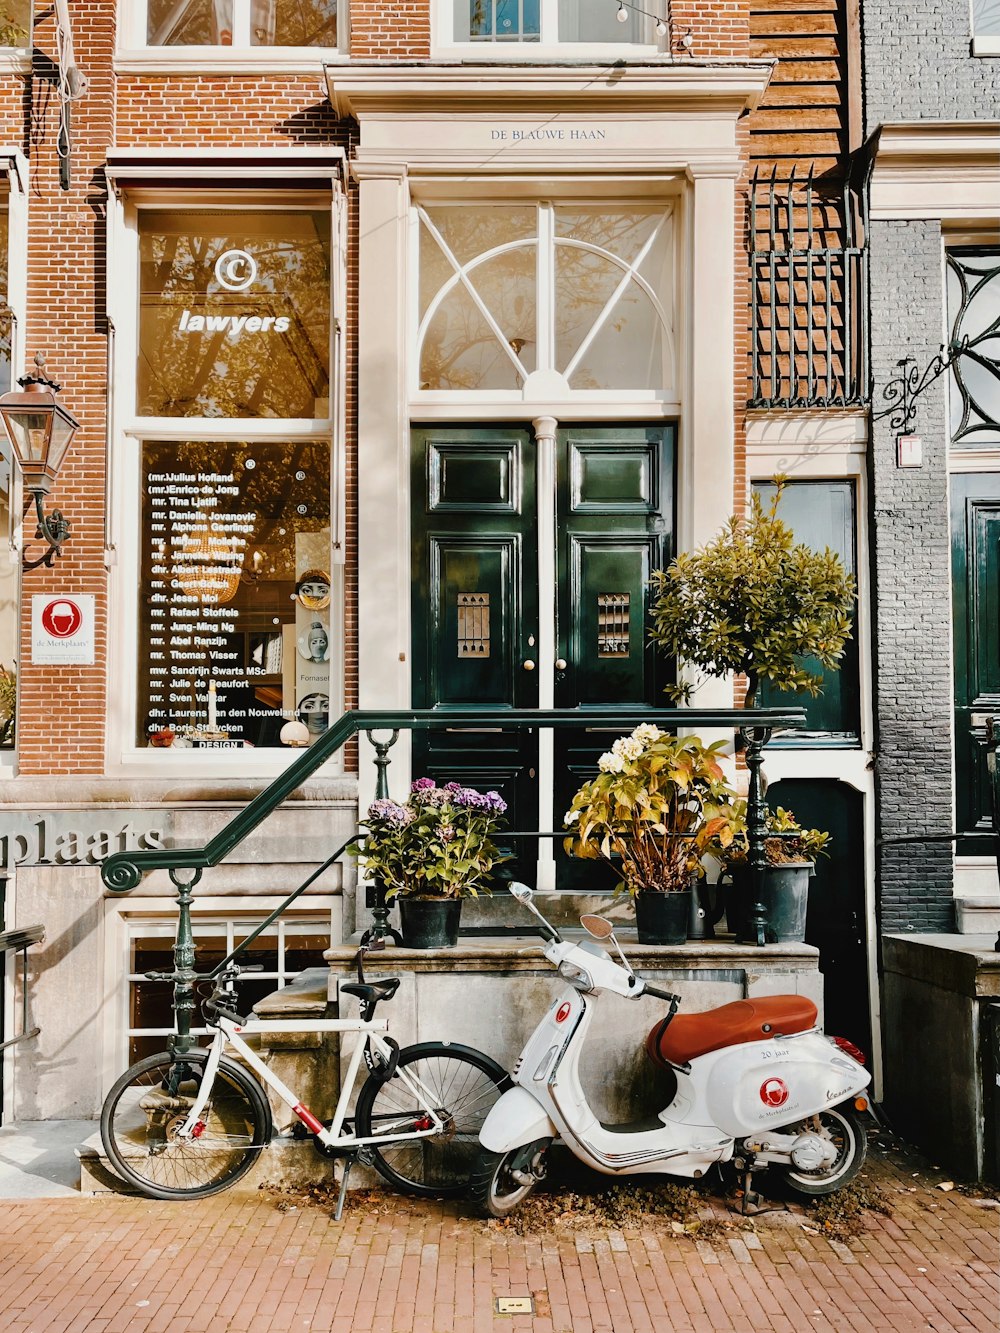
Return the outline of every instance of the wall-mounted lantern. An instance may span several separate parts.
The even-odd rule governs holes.
[[[43,509],[43,501],[50,491],[79,424],[58,401],[59,386],[44,376],[45,357],[39,352],[34,359],[38,374],[19,378],[20,391],[12,391],[0,396],[0,416],[16,462],[21,469],[25,489],[34,497],[38,524],[36,537],[49,543],[47,554],[30,562],[25,551],[22,557],[25,569],[33,569],[43,564],[51,567],[70,531],[70,524],[57,509],[46,518]]]

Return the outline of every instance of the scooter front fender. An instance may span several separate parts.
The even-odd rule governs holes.
[[[545,1111],[531,1094],[519,1086],[514,1086],[502,1095],[489,1112],[480,1133],[480,1144],[489,1151],[505,1153],[513,1149],[542,1138],[554,1139],[557,1135],[557,1129]]]

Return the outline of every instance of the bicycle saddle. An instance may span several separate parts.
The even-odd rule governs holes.
[[[400,984],[400,978],[384,978],[362,984],[358,983],[342,983],[339,988],[340,992],[357,997],[363,1005],[373,1004],[383,1000],[388,1000],[394,995]]]

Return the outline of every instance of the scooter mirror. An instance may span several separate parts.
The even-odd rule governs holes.
[[[614,929],[612,923],[599,916],[591,914],[586,914],[581,917],[581,923],[587,932],[594,938],[605,941],[613,935]]]
[[[508,887],[509,891],[516,900],[522,903],[530,903],[533,895],[533,890],[528,886],[522,883],[514,881],[509,883]]]

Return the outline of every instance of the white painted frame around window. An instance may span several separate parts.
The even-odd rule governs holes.
[[[455,35],[454,12],[455,0],[432,0],[432,58],[461,56],[462,60],[542,62],[553,59],[596,60],[624,59],[644,60],[652,57],[669,55],[669,35],[648,43],[584,43],[559,40],[557,22],[559,0],[538,0],[540,11],[540,36],[538,41],[465,40]],[[648,0],[640,6],[648,14],[657,12],[657,0]]]
[[[340,0],[344,13],[338,13],[337,47],[258,46],[249,44],[250,0],[234,0],[234,29],[232,45],[179,46],[149,45],[147,41],[148,0],[118,0],[118,50],[114,67],[121,72],[149,72],[186,70],[191,72],[243,74],[281,70],[285,72],[314,72],[329,64],[346,59],[349,48],[349,16],[347,0]]]
[[[331,588],[330,625],[339,628],[341,651],[331,662],[330,693],[331,719],[343,712],[345,692],[344,508],[344,353],[342,329],[346,292],[346,204],[337,178],[329,195],[295,190],[171,190],[166,182],[131,190],[127,196],[112,190],[108,206],[108,315],[113,332],[109,392],[108,541],[109,613],[108,715],[106,761],[108,770],[143,776],[196,773],[206,777],[274,777],[301,753],[293,748],[252,748],[198,752],[188,749],[152,751],[135,745],[138,656],[138,613],[136,589],[140,542],[138,504],[141,444],[145,440],[184,438],[192,440],[266,442],[280,440],[313,439],[330,441]],[[230,419],[143,417],[136,416],[136,363],[138,342],[139,218],[141,210],[170,208],[246,211],[329,210],[331,226],[330,415],[327,419]],[[341,753],[324,766],[323,775],[336,776],[345,771]]]

